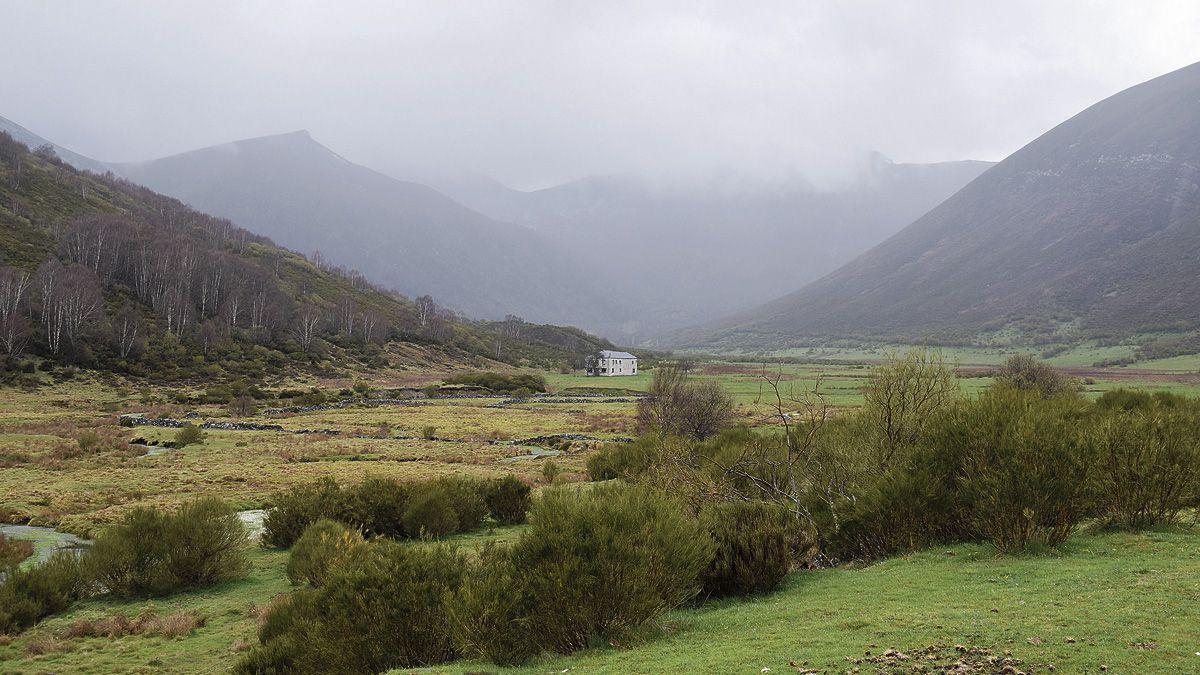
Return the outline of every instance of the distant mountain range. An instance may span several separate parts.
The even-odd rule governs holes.
[[[1013,154],[896,235],[818,281],[756,309],[674,336],[672,344],[706,348],[780,348],[836,338],[964,339],[983,334],[1020,336],[1029,339],[1134,336],[1147,333],[1200,330],[1200,63],[1132,87],[1086,109]]]
[[[467,175],[434,181],[440,192],[418,182],[398,180],[345,160],[303,131],[230,143],[145,162],[106,165],[53,144],[59,156],[76,167],[97,172],[111,171],[306,253],[320,252],[329,262],[360,270],[372,280],[412,296],[431,294],[442,304],[474,317],[497,319],[511,313],[534,320],[577,325],[632,343],[733,312],[816,278],[888,236],[988,168],[982,161],[926,165],[896,164],[879,155],[867,156],[855,176],[838,189],[819,190],[801,181],[769,186],[715,181],[701,186],[662,187],[633,175],[594,177],[534,192],[515,191],[483,176]],[[32,147],[50,142],[2,118],[0,126]]]

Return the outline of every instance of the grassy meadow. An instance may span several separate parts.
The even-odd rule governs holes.
[[[1084,530],[1050,556],[998,556],[985,545],[962,545],[897,557],[865,567],[793,572],[780,592],[756,600],[718,601],[671,612],[661,626],[632,644],[602,645],[567,658],[543,657],[514,672],[658,672],[695,669],[722,672],[873,671],[845,660],[885,651],[961,645],[1009,651],[1032,672],[1182,672],[1200,672],[1200,537],[1185,528],[1134,534]],[[147,456],[135,438],[152,444],[173,439],[176,429],[118,426],[119,414],[134,412],[217,421],[234,419],[224,405],[171,404],[170,391],[88,375],[30,390],[5,389],[0,407],[0,520],[52,526],[85,536],[137,505],[173,506],[196,496],[218,496],[240,510],[264,508],[272,492],[325,475],[353,484],[370,475],[408,480],[454,475],[493,477],[512,474],[537,487],[548,484],[542,468],[551,460],[561,470],[560,482],[585,481],[585,461],[605,440],[636,435],[636,404],[571,394],[597,393],[626,398],[650,386],[651,369],[634,377],[588,378],[580,374],[544,374],[552,396],[569,402],[512,401],[501,397],[439,399],[273,415],[258,413],[240,420],[334,433],[207,430],[204,442]],[[0,636],[0,673],[205,673],[226,671],[256,640],[260,609],[291,588],[283,572],[288,553],[254,546],[247,578],[150,602],[88,599],[19,636]],[[822,362],[761,365],[732,361],[701,363],[694,376],[716,381],[734,396],[740,422],[767,427],[773,394],[765,379],[777,379],[784,394],[819,389],[835,412],[859,406],[874,363],[884,355],[829,351]],[[1108,351],[1062,355],[1060,364],[1082,380],[1090,397],[1119,386],[1200,395],[1200,357],[1179,357],[1127,368],[1092,368],[1085,365]],[[204,622],[185,636],[63,637],[74,622],[122,613],[133,616],[151,607],[159,614],[192,612]],[[946,356],[963,367],[962,389],[976,393],[990,385],[985,369],[1002,355],[954,350]],[[374,374],[373,386],[422,385],[439,381],[448,372],[410,370]],[[560,434],[583,435],[552,459],[530,456],[537,447],[513,441]],[[519,527],[484,530],[452,538],[469,549],[490,540],[516,537]],[[311,380],[274,386],[341,388],[350,380]],[[496,670],[492,664],[464,663],[430,669],[435,672]],[[79,438],[94,431],[97,443],[84,451]]]

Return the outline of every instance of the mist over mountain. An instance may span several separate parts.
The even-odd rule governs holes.
[[[611,333],[617,317],[625,311],[607,291],[604,274],[580,251],[566,251],[527,227],[494,220],[461,205],[427,186],[395,179],[348,161],[317,142],[305,131],[224,144],[151,161],[114,165],[122,175],[208,212],[228,218],[299,251],[318,252],[330,263],[356,268],[376,282],[412,296],[431,294],[439,303],[473,317],[495,319],[511,313],[539,321],[570,324]]]
[[[1156,332],[1193,331],[1200,327],[1200,64],[1194,64],[1128,89],[1095,104],[1025,146],[895,236],[817,282],[752,311],[675,338],[677,344],[752,348],[789,346],[831,337],[942,338],[960,339],[1005,331],[1036,337],[1120,337]]]
[[[781,290],[817,279],[892,234],[945,199],[992,165],[986,162],[967,161],[932,164],[899,164],[877,153],[864,157],[853,177],[832,188],[819,188],[800,178],[783,183],[754,182],[727,175],[704,182],[665,184],[630,174],[597,176],[532,192],[516,191],[477,173],[447,179],[431,179],[438,188],[464,204],[495,218],[526,225],[571,251],[591,251],[654,308],[651,317],[630,317],[631,332],[642,338],[721,316],[778,295]]]
[[[102,174],[110,170],[108,166],[101,162],[85,156],[58,145],[36,134],[15,122],[0,116],[0,132],[5,132],[15,140],[25,145],[31,149],[36,149],[47,145],[53,148],[58,157],[76,169],[84,170]]]

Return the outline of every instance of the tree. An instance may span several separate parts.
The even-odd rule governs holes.
[[[111,337],[119,357],[123,359],[128,358],[140,352],[142,347],[142,320],[140,312],[129,303],[125,303],[113,318],[111,322]]]
[[[292,335],[306,352],[310,352],[315,343],[322,321],[323,313],[319,307],[311,304],[304,304],[298,310],[292,323],[291,330]]]
[[[918,347],[909,351],[902,356],[892,355],[890,362],[875,369],[864,392],[863,413],[878,433],[875,462],[880,470],[887,468],[900,450],[910,446],[918,440],[927,423],[934,413],[955,400],[960,392],[957,377],[953,369],[947,365],[940,350]]]
[[[84,329],[96,316],[103,304],[96,275],[89,269],[76,265],[65,267],[54,258],[42,264],[38,272],[38,285],[42,295],[41,301],[42,311],[41,319],[46,331],[47,344],[52,354],[59,354],[64,346],[75,347]]]
[[[0,345],[9,356],[18,356],[26,345],[30,335],[30,326],[24,311],[26,297],[32,282],[30,273],[9,267],[0,268]]]
[[[691,437],[700,440],[710,437],[732,424],[734,413],[733,399],[718,383],[711,381],[690,381],[686,373],[675,364],[664,364],[655,369],[648,394],[638,405],[638,425],[641,430],[657,429],[669,434]]]
[[[1024,391],[1037,391],[1043,398],[1077,391],[1077,384],[1070,378],[1065,376],[1048,364],[1039,360],[1029,353],[1010,356],[1004,364],[995,374],[994,381],[996,385],[1007,386]]]
[[[420,327],[425,328],[434,317],[437,310],[437,306],[431,295],[423,295],[415,299],[417,316]]]

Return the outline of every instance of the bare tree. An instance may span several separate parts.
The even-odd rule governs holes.
[[[729,426],[734,418],[733,399],[719,384],[710,380],[692,381],[676,364],[664,364],[655,369],[647,397],[639,402],[637,418],[640,430],[656,429],[671,434],[690,437],[701,440],[712,436]]]
[[[116,314],[111,322],[111,336],[120,358],[125,359],[135,354],[139,349],[141,342],[143,329],[141,315],[131,304],[125,303]]]
[[[27,343],[31,332],[28,320],[23,311],[26,299],[31,283],[31,275],[27,272],[9,267],[0,268],[0,344],[8,355],[13,356],[19,355]]]
[[[298,310],[291,326],[291,333],[304,351],[310,351],[315,343],[323,317],[323,313],[319,307],[311,304],[304,304]]]
[[[431,295],[423,295],[415,299],[417,315],[420,327],[425,328],[434,317],[437,310],[437,306]]]
[[[52,354],[59,354],[65,345],[75,347],[83,330],[96,316],[102,304],[102,300],[97,279],[91,270],[77,265],[65,268],[55,260],[45,262],[39,270],[39,287],[43,293],[41,320],[46,330],[47,344]]]
[[[520,338],[526,321],[517,315],[509,314],[504,319],[502,326],[502,333],[507,337],[515,339]]]

